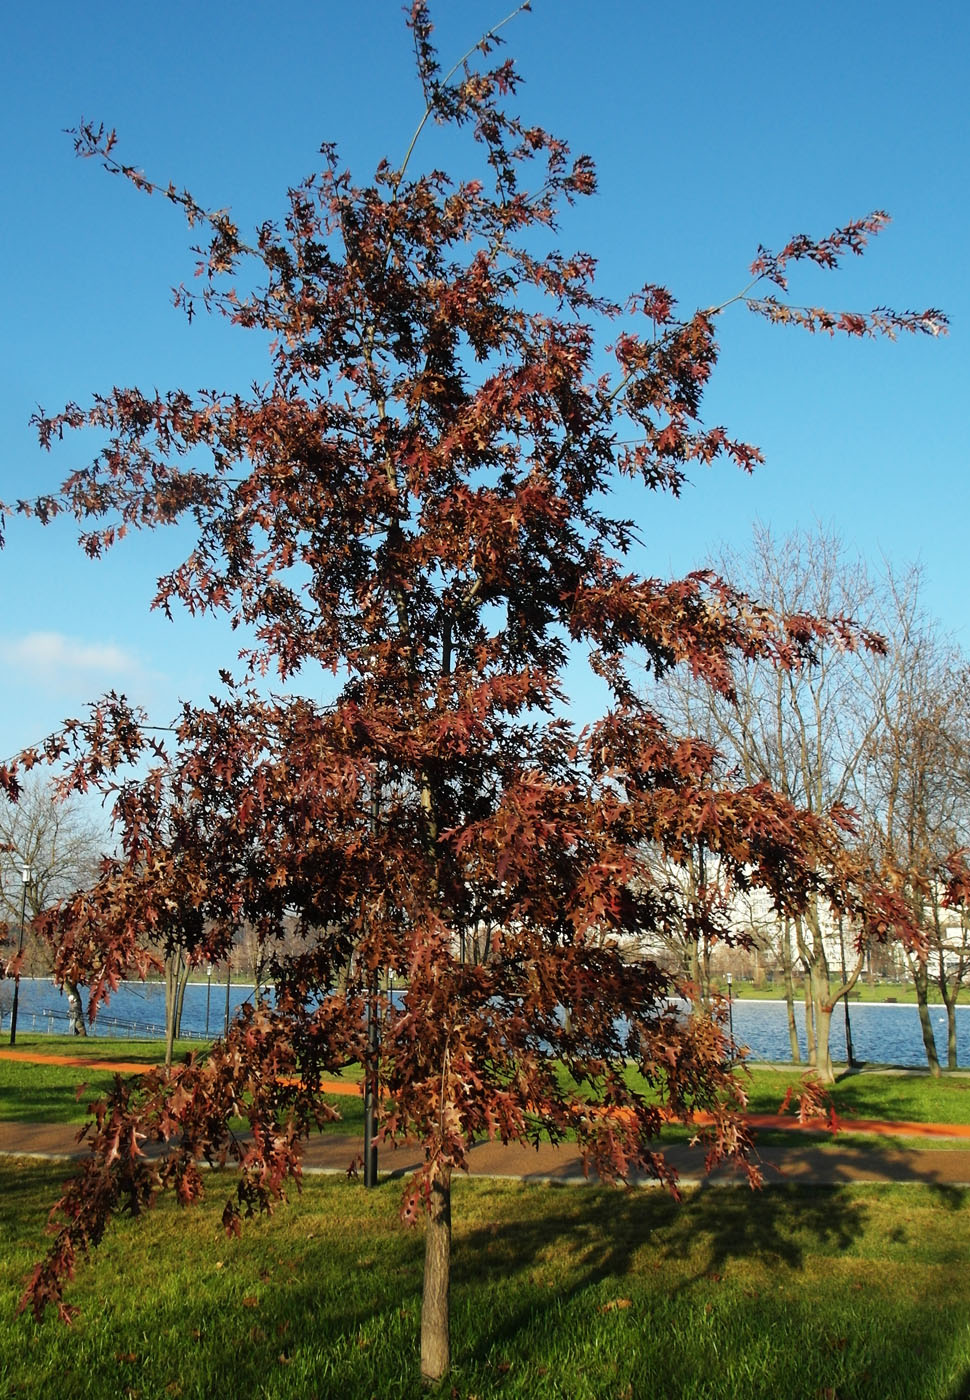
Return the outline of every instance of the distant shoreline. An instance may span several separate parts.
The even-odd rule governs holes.
[[[899,987],[897,996],[868,997],[854,992],[847,998],[850,1009],[857,1006],[918,1006],[915,991],[911,985]],[[786,1004],[783,995],[766,995],[752,990],[747,983],[742,991],[734,983],[730,999],[738,1003]],[[214,967],[211,979],[195,973],[189,977],[189,985],[204,986],[208,983],[225,989],[226,976]],[[159,977],[144,979],[126,979],[119,985],[134,987],[164,987],[164,979]],[[257,984],[232,977],[229,984],[233,989],[255,991]],[[970,985],[962,989],[957,1001],[959,1007],[970,1006]],[[931,988],[928,1006],[943,1008],[944,1004],[938,992],[934,996]],[[48,982],[54,984],[51,975],[33,977],[22,976],[21,981]],[[712,987],[714,992],[727,1000],[729,991],[724,985]],[[805,997],[799,988],[794,995],[794,1005],[802,1005]],[[840,998],[838,1005],[844,1004],[845,998]],[[6,981],[13,979],[0,979],[0,986]]]

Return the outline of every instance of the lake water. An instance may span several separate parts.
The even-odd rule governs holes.
[[[915,1067],[926,1065],[916,1005],[854,1004],[849,1008],[854,1050],[857,1060]],[[165,1022],[164,988],[161,983],[123,983],[96,1020],[95,1035],[163,1039]],[[748,1046],[752,1059],[778,1062],[790,1059],[785,1003],[778,1001],[734,1001],[733,1012],[735,1037],[740,1044]],[[67,999],[47,978],[21,980],[17,1030],[65,1034],[68,1028]],[[209,990],[206,983],[192,983],[186,989],[182,1030],[187,1038],[201,1038],[221,1032],[225,1024],[226,983],[213,981]],[[970,1068],[970,1005],[957,1007],[958,1063]],[[837,1061],[845,1061],[844,1017],[840,1004],[832,1018],[832,1056]],[[946,1015],[943,1007],[930,1007],[941,1063],[946,1063]],[[240,983],[229,987],[230,1012],[255,995],[252,985]],[[0,1008],[4,1033],[9,1029],[9,1002],[13,984],[0,982]],[[806,1051],[803,1006],[797,1003],[796,1014],[803,1057]]]
[[[165,991],[163,983],[124,982],[100,1011],[92,1032],[96,1036],[163,1039],[165,1034]],[[21,978],[18,1011],[18,1032],[30,1030],[63,1035],[69,1030],[67,998],[49,979]],[[226,1008],[226,984],[213,979],[210,990],[206,983],[191,983],[186,987],[181,1032],[187,1039],[218,1035],[224,1029]],[[253,999],[255,989],[251,984],[231,983],[229,990],[230,1014],[244,1002]],[[11,983],[0,981],[0,1008],[4,1029],[9,1028]],[[87,1006],[87,995],[81,988],[82,1005]]]

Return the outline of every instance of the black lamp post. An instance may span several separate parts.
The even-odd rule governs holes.
[[[205,1034],[207,1039],[209,1035],[210,1001],[211,991],[212,963],[207,964],[207,986],[206,1009]]]
[[[25,932],[25,920],[27,892],[32,880],[32,871],[29,864],[25,864],[21,872],[22,884],[22,902],[17,959],[17,967],[12,1008],[9,1044],[15,1046],[18,1014],[20,977],[20,959],[22,955]]]
[[[729,1016],[729,1032],[733,1047],[734,1036],[733,1023],[733,976],[731,972],[726,973],[726,979],[728,994]]]

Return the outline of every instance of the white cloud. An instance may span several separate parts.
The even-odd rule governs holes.
[[[142,676],[142,665],[135,657],[114,643],[90,642],[49,631],[36,631],[17,639],[0,639],[0,662],[18,673],[22,679],[69,688],[75,681],[98,678],[109,683]]]

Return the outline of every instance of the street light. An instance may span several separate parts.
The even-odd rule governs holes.
[[[726,976],[726,980],[728,992],[729,1014],[729,1032],[733,1047],[734,1036],[733,1023],[733,976],[731,972],[727,972]]]
[[[205,1034],[207,1039],[209,1035],[210,1000],[211,994],[211,980],[213,968],[211,962],[207,966],[207,986],[206,1009]]]
[[[11,1026],[9,1044],[14,1047],[16,1040],[16,1034],[19,1000],[20,970],[20,960],[22,955],[25,930],[25,920],[27,892],[32,880],[32,871],[29,864],[25,864],[21,872],[22,886],[22,903],[17,958],[17,965],[11,1019]]]

